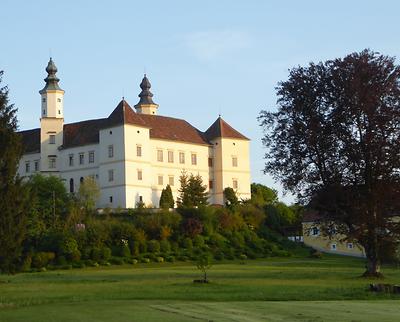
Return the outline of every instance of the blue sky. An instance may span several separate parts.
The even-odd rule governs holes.
[[[51,54],[59,70],[60,85],[65,91],[65,122],[71,122],[108,116],[123,95],[132,106],[138,102],[139,84],[145,70],[153,86],[154,101],[160,105],[159,114],[185,119],[201,130],[206,130],[221,112],[223,118],[241,132],[252,139],[251,146],[252,180],[282,190],[268,175],[262,174],[264,149],[261,144],[262,133],[256,119],[260,109],[275,110],[276,102],[275,87],[278,81],[287,79],[289,67],[337,57],[367,48],[392,56],[400,55],[399,3],[395,1],[249,1],[173,1],[34,1],[2,0],[0,13],[1,31],[0,69],[5,71],[3,82],[10,87],[10,99],[19,109],[20,129],[39,127],[40,101],[38,91],[43,87],[44,69]],[[294,199],[288,194],[283,200],[290,202]]]

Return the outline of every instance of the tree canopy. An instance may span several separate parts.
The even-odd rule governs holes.
[[[16,133],[17,127],[16,109],[13,105],[9,105],[7,87],[0,87],[0,271],[11,273],[15,272],[20,264],[20,258],[22,251],[22,243],[26,234],[27,213],[29,196],[27,187],[18,176],[17,172],[19,161],[22,155],[22,148],[20,136]],[[0,70],[0,82],[1,84],[3,72]]]
[[[171,188],[169,184],[167,184],[166,188],[162,190],[159,203],[160,208],[166,209],[170,208],[174,208],[174,200]]]
[[[310,202],[320,213],[322,222],[335,222],[336,231],[344,233],[348,238],[358,241],[365,249],[368,260],[367,275],[379,275],[379,248],[385,241],[398,242],[400,235],[400,228],[392,216],[400,213],[400,68],[395,63],[395,59],[366,49],[359,53],[353,53],[345,57],[306,66],[293,68],[290,72],[288,80],[279,83],[277,88],[278,102],[278,110],[274,112],[262,111],[259,118],[265,134],[263,143],[267,149],[265,171],[283,183],[284,188],[294,193],[304,202]]]
[[[179,207],[185,207],[189,208],[194,207],[204,206],[208,204],[208,198],[207,187],[203,184],[203,180],[201,176],[192,174],[188,175],[187,172],[183,171],[179,179],[180,183],[178,202],[177,202]]]

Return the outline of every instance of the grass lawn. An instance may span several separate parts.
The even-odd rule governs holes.
[[[374,294],[366,290],[370,280],[359,277],[363,271],[364,260],[333,256],[328,256],[321,260],[302,258],[279,258],[251,261],[243,265],[233,261],[214,265],[209,272],[211,283],[207,285],[192,284],[192,280],[201,276],[192,263],[160,264],[148,264],[78,269],[70,270],[20,274],[13,276],[0,276],[0,322],[28,321],[161,321],[260,321],[400,321],[400,295]],[[392,268],[384,267],[385,283],[400,283],[400,270]]]

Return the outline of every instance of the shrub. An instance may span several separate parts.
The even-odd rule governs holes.
[[[63,256],[58,256],[56,261],[57,265],[62,266],[66,265],[67,263],[67,261],[65,257]]]
[[[161,242],[160,240],[160,248],[161,252],[166,253],[170,252],[171,251],[171,247],[170,243],[166,240],[162,240]]]
[[[92,249],[90,255],[90,259],[96,262],[97,262],[101,259],[102,255],[101,250],[100,248],[95,247],[93,248]]]
[[[21,267],[21,271],[26,272],[30,270],[31,268],[32,261],[32,257],[29,255],[27,255],[23,260]]]
[[[87,266],[82,262],[76,262],[72,264],[72,267],[75,268],[84,268]]]
[[[310,252],[310,257],[312,258],[321,259],[323,255],[322,252],[319,251],[315,249],[311,249]]]
[[[130,257],[131,255],[130,250],[128,246],[129,245],[123,245],[119,247],[119,254],[120,256],[125,258],[126,257]]]
[[[117,257],[113,257],[111,258],[110,259],[110,263],[116,265],[122,265],[124,264],[124,260],[121,258]]]
[[[55,256],[55,253],[51,252],[39,252],[34,255],[32,259],[32,267],[37,268],[41,268],[46,266],[50,261],[54,260]]]
[[[147,242],[147,248],[148,252],[152,253],[156,253],[160,252],[160,243],[156,240],[151,240]]]
[[[175,262],[175,257],[173,256],[167,256],[166,259],[167,262],[171,262],[171,263]]]
[[[161,263],[165,262],[164,261],[164,258],[162,257],[156,257],[156,262]]]
[[[107,261],[111,258],[111,249],[107,247],[103,247],[101,250],[101,256],[102,260]]]
[[[188,238],[184,238],[182,242],[182,244],[183,248],[189,250],[190,252],[193,248],[193,244],[192,239]]]
[[[141,262],[144,263],[150,263],[150,258],[145,257],[141,259]]]

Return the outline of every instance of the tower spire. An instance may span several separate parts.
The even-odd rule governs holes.
[[[150,81],[148,79],[146,74],[145,73],[141,83],[140,84],[141,91],[139,95],[138,95],[140,99],[139,101],[135,106],[135,107],[139,113],[146,114],[156,114],[156,109],[157,111],[158,106],[152,99],[153,95],[151,91],[150,92],[151,85]]]
[[[50,59],[46,68],[46,72],[48,73],[47,77],[44,80],[46,83],[45,87],[40,91],[41,94],[47,91],[48,90],[63,90],[59,87],[58,83],[60,80],[56,75],[57,71],[58,71],[56,66],[54,62],[50,56]]]

